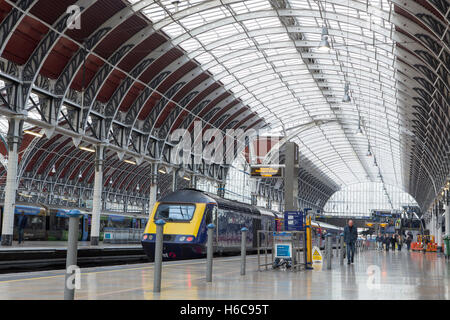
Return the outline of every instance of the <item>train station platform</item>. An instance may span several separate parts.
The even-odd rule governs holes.
[[[12,246],[0,246],[0,252],[5,251],[31,251],[54,250],[66,250],[67,246],[67,241],[30,241],[19,244],[17,241],[14,241]],[[80,250],[97,249],[112,249],[135,248],[142,248],[142,245],[140,243],[132,244],[113,244],[100,242],[98,246],[94,246],[88,241],[78,241],[78,247]]]
[[[258,300],[262,299],[277,300],[327,299],[347,300],[449,299],[449,268],[444,258],[433,253],[364,251],[355,256],[355,263],[351,265],[341,264],[335,258],[331,270],[327,270],[325,264],[322,269],[295,272],[278,270],[258,271],[256,255],[248,256],[246,276],[240,276],[240,257],[214,258],[213,283],[207,283],[205,278],[206,260],[188,260],[163,263],[162,284],[161,293],[153,293],[153,263],[122,266],[99,267],[82,269],[81,288],[76,291],[75,299],[84,300],[143,300],[147,299],[190,300]],[[64,271],[46,271],[0,275],[0,299],[63,299],[64,283]],[[370,275],[371,270],[377,270],[374,275]]]
[[[67,241],[30,241],[20,244],[14,241],[12,246],[0,246],[0,273],[34,270],[35,269],[56,269],[65,267],[67,245]],[[112,244],[100,242],[99,246],[92,246],[89,241],[78,242],[78,260],[81,267],[95,265],[120,264],[146,262],[148,259],[143,250],[141,244]]]

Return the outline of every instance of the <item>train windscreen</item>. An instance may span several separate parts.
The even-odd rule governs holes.
[[[195,210],[195,205],[185,204],[160,204],[155,215],[155,220],[162,219],[169,222],[187,222],[192,220]]]

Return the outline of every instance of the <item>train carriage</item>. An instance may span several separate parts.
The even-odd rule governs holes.
[[[165,220],[164,232],[163,257],[169,259],[183,259],[200,257],[206,255],[207,225],[213,222],[216,226],[214,234],[213,244],[215,253],[238,253],[241,249],[241,230],[244,226],[248,229],[247,236],[247,251],[257,250],[257,230],[274,231],[280,231],[283,224],[283,216],[277,212],[222,198],[216,195],[193,189],[184,189],[172,193],[162,198],[155,204],[142,238],[142,243],[144,250],[149,257],[153,259],[156,236],[156,221],[160,219]],[[313,223],[312,227],[319,246],[323,247],[322,234],[324,229],[334,233],[340,232],[339,228],[330,225]]]

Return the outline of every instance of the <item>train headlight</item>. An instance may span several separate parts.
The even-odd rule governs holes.
[[[148,239],[151,240],[153,240],[153,235],[149,235]]]
[[[179,239],[179,241],[185,241],[186,239],[186,237],[185,236],[181,236]]]
[[[188,237],[187,236],[186,241],[190,242],[194,240],[194,237]]]
[[[144,234],[146,235],[143,235],[143,240],[147,240],[148,236],[149,235]]]

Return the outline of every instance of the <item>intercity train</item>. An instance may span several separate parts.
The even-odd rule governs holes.
[[[241,252],[241,230],[244,226],[248,229],[247,236],[247,250],[252,251],[257,250],[257,230],[274,231],[280,231],[283,224],[283,216],[278,212],[257,207],[235,201],[224,199],[213,194],[193,189],[183,189],[174,192],[162,198],[155,204],[142,237],[142,244],[145,252],[150,258],[154,257],[156,234],[156,221],[160,219],[165,220],[163,242],[163,257],[167,259],[186,259],[200,257],[206,255],[207,226],[211,223],[215,224],[214,235],[214,252],[220,254]],[[342,229],[328,224],[312,222],[312,229],[313,244],[317,242],[322,248],[324,244],[323,233],[341,233]]]
[[[14,219],[14,240],[17,240],[18,234],[16,228],[19,218],[22,213],[27,216],[27,225],[24,231],[24,239],[27,241],[31,240],[40,241],[63,241],[67,240],[68,233],[69,217],[67,214],[69,210],[54,208],[48,209],[43,207],[39,207],[20,205],[16,205]],[[147,222],[147,218],[135,217],[131,215],[113,214],[102,214],[100,218],[100,240],[103,240],[103,232],[104,228],[120,228],[143,229]],[[80,218],[79,233],[79,241],[88,241],[90,236],[92,214],[84,212]],[[3,220],[3,207],[1,207],[0,222]],[[1,230],[1,222],[0,224],[0,232]]]

